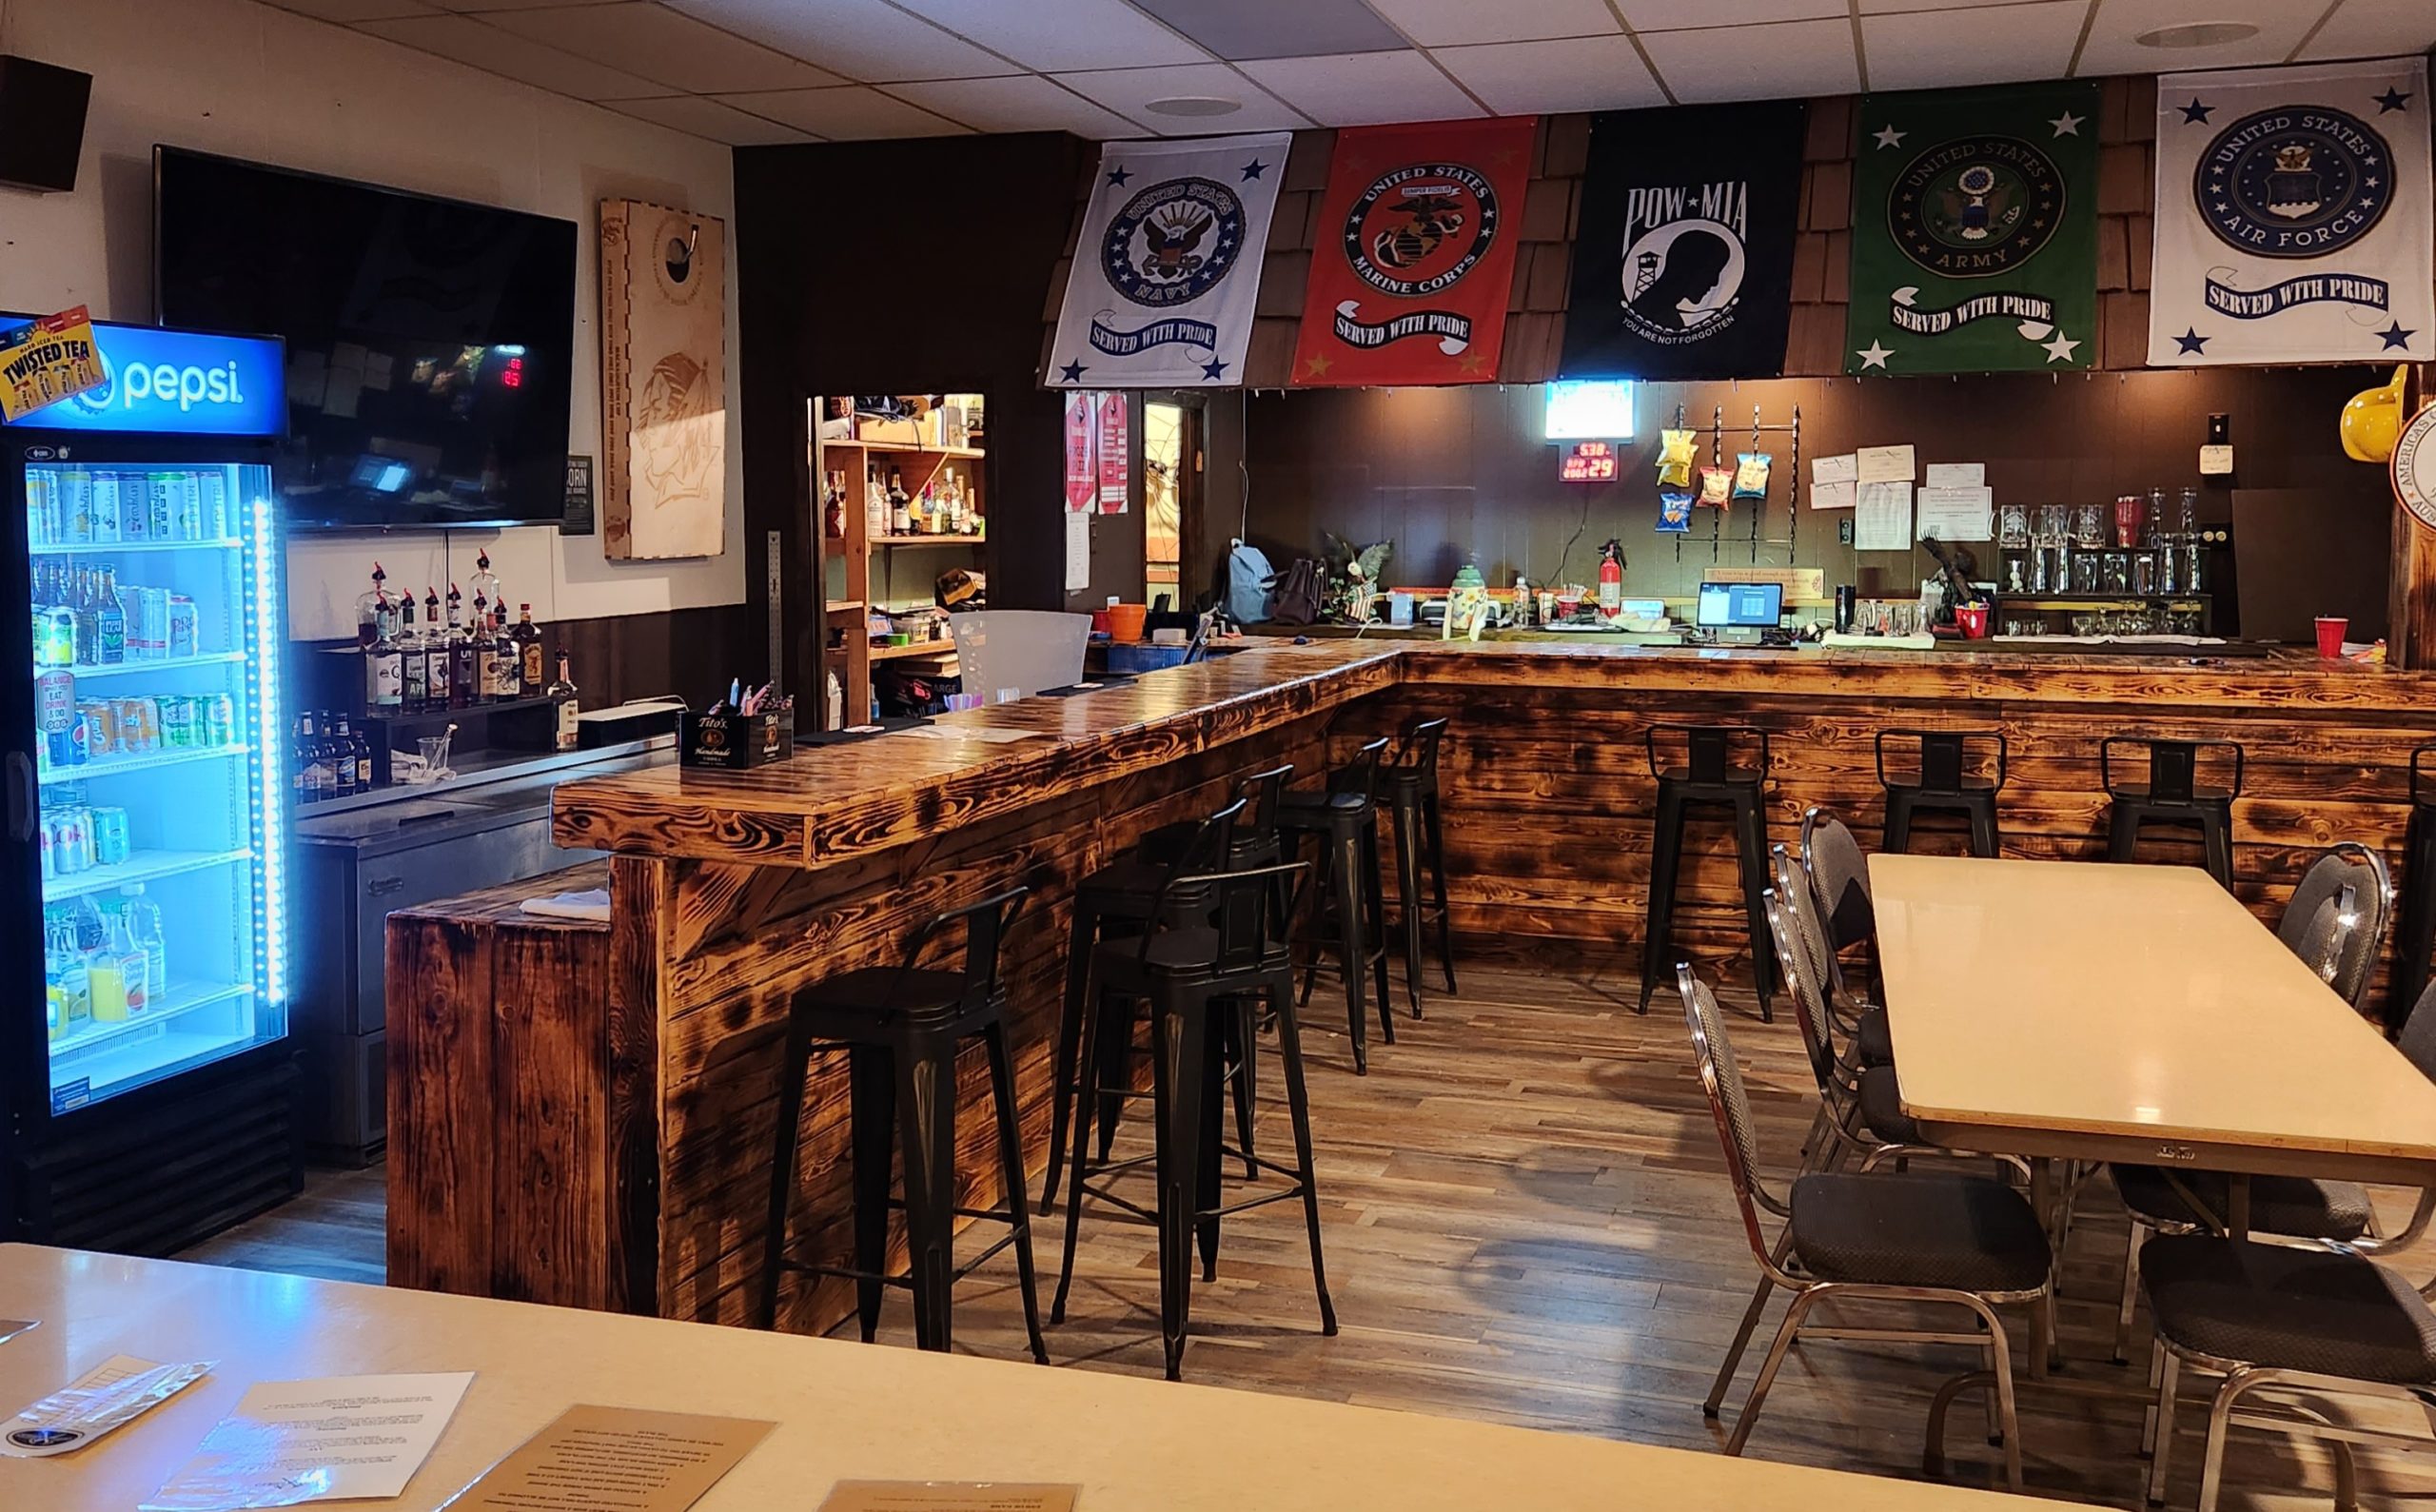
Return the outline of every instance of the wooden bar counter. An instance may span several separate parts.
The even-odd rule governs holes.
[[[938,911],[1019,882],[1034,891],[1007,959],[1027,1158],[1046,1164],[1049,1063],[1072,885],[1152,828],[1215,809],[1241,776],[1289,760],[1305,783],[1367,735],[1439,713],[1454,720],[1442,772],[1456,929],[1466,936],[1542,936],[1636,948],[1646,896],[1654,794],[1642,740],[1652,723],[1743,722],[1771,732],[1770,838],[1790,842],[1808,805],[1833,806],[1873,845],[1882,810],[1873,750],[1877,730],[1902,727],[2002,728],[2012,750],[2001,816],[2008,855],[2098,859],[2105,852],[2097,742],[2111,734],[2239,739],[2249,757],[2234,848],[2242,901],[2271,913],[2316,848],[2344,837],[2370,841],[2399,860],[2410,749],[2436,738],[2436,679],[2289,655],[2263,659],[2027,656],[1999,651],[1706,651],[1585,645],[1330,639],[1303,646],[1280,641],[1079,697],[1042,697],[944,717],[927,729],[814,750],[762,772],[717,775],[666,768],[562,785],[554,815],[560,843],[609,850],[614,918],[602,951],[483,990],[527,999],[469,1002],[449,972],[391,970],[390,1267],[392,1283],[733,1323],[747,1319],[757,1271],[783,1017],[795,990],[833,972],[894,961],[915,924]],[[842,1264],[850,1247],[843,1068],[816,1067],[805,1115],[796,1228],[802,1257]],[[1705,963],[1728,968],[1747,948],[1727,831],[1698,824],[1688,837],[1678,935]],[[962,1071],[964,1208],[996,1201],[978,1055]],[[851,1287],[787,1286],[784,1325],[819,1329],[851,1312]],[[516,1037],[512,1067],[491,1063],[496,1037],[466,1026],[526,1019],[552,1029]],[[1322,1060],[1344,1060],[1325,994],[1305,1016]],[[446,905],[392,921],[392,940],[448,926]],[[2159,840],[2142,859],[2196,861],[2197,846]]]

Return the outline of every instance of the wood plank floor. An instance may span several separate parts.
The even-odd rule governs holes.
[[[1397,1046],[1371,1045],[1371,1075],[1354,1078],[1326,987],[1306,1016],[1326,1260],[1342,1334],[1320,1336],[1299,1206],[1282,1203],[1228,1220],[1216,1282],[1196,1286],[1187,1378],[1203,1383],[1714,1450],[1724,1437],[1698,1409],[1756,1279],[1678,1011],[1631,1012],[1638,978],[1619,964],[1557,959],[1465,967],[1462,998],[1432,996],[1428,1019],[1400,1024]],[[1823,1343],[1796,1351],[1753,1434],[1751,1455],[1888,1475],[1916,1477],[1929,1393],[1976,1358],[1956,1348]],[[1102,1208],[1086,1211],[1070,1315],[1048,1338],[1058,1364],[1156,1376],[1161,1361],[1153,1235]],[[188,1252],[186,1258],[357,1280],[379,1279],[381,1240],[379,1171],[317,1177],[304,1199]],[[2025,1462],[2031,1489],[2049,1496],[2135,1506],[2144,1474],[2135,1407],[2077,1400],[2022,1385]],[[2137,1382],[2106,1363],[2126,1227],[2102,1182],[2091,1189],[2067,1260],[2062,1321],[2069,1377]],[[1790,1168],[1815,1096],[1792,1025],[1759,1025],[1744,995],[1727,994],[1770,1168]],[[2317,1449],[2249,1432],[2230,1456],[2228,1507],[2326,1504],[2330,1469]],[[1001,1255],[956,1293],[958,1348],[1014,1359],[1023,1353],[1012,1255]],[[2363,1490],[2373,1504],[2436,1499],[2436,1462],[2373,1453],[2363,1458]],[[1946,1474],[1964,1484],[1999,1484],[1998,1462],[1969,1402],[1956,1410]],[[1267,1057],[1257,1136],[1273,1158],[1292,1148],[1272,1055]],[[1067,1203],[1035,1223],[1044,1310],[1053,1288]],[[2197,1439],[2179,1450],[2174,1502],[2196,1496]],[[892,1291],[882,1339],[910,1342],[908,1304]],[[1129,1121],[1118,1154],[1147,1151],[1147,1118]],[[2423,1251],[2400,1260],[2414,1276],[2436,1267]],[[1728,1402],[1729,1424],[1765,1337]]]

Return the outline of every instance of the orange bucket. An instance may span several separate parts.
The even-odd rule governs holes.
[[[1120,603],[1108,606],[1107,611],[1111,640],[1122,643],[1138,643],[1143,639],[1148,608],[1147,604],[1130,604]]]

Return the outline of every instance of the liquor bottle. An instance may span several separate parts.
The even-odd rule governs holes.
[[[912,500],[904,487],[900,469],[892,468],[887,494],[891,514],[891,534],[901,536],[912,534]]]
[[[490,560],[485,550],[478,553],[476,571],[468,580],[478,607],[486,604],[503,610],[503,593],[497,576],[492,572]],[[477,623],[481,623],[478,613]]]
[[[826,539],[835,540],[844,539],[844,488],[842,472],[826,471],[823,477],[823,510],[824,535]]]
[[[384,595],[376,613],[376,639],[365,653],[366,676],[366,708],[373,713],[400,713],[403,697],[403,658],[394,635],[395,610]]]
[[[555,748],[560,752],[575,751],[579,742],[579,691],[570,675],[570,654],[561,648],[556,654],[556,677],[547,689],[547,697],[557,700]]]
[[[521,675],[518,650],[508,628],[503,606],[494,605],[488,655],[490,666],[491,698],[496,701],[513,700],[520,696]]]
[[[377,560],[373,564],[370,589],[357,598],[356,603],[359,647],[367,650],[379,637],[379,622],[385,597],[385,572]]]
[[[428,649],[417,624],[416,601],[409,589],[402,597],[403,626],[396,642],[402,660],[402,709],[407,713],[420,713],[428,708]]]
[[[126,659],[126,617],[119,599],[114,568],[104,568],[101,572],[95,604],[98,627],[99,660],[104,664],[122,664]]]
[[[530,603],[521,603],[520,607],[520,619],[512,634],[518,656],[518,687],[515,697],[528,698],[542,697],[546,685],[541,633],[533,621]]]
[[[891,512],[885,489],[880,482],[876,463],[868,467],[864,501],[867,523],[867,537],[875,540],[890,535]]]
[[[449,702],[451,708],[464,708],[479,699],[479,669],[474,639],[462,623],[461,594],[453,582],[447,604],[446,640],[450,654]]]
[[[452,707],[454,650],[452,638],[442,627],[439,596],[428,584],[424,600],[426,687],[425,709],[440,712]]]

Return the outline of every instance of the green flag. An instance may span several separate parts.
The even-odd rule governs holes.
[[[2095,261],[2098,84],[2082,81],[1864,96],[1855,176],[1846,372],[1901,374],[2083,369],[2093,366],[2096,350]]]

